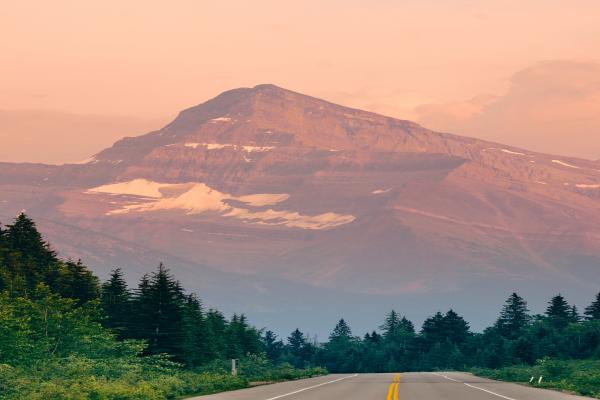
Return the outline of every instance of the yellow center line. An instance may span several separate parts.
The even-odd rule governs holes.
[[[400,381],[400,374],[396,374],[393,378],[392,382],[389,387],[386,399],[389,400],[398,400],[398,389]]]
[[[387,397],[386,399],[389,400],[393,400],[394,386],[393,382],[389,387]]]

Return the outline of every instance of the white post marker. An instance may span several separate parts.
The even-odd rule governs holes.
[[[232,359],[231,362],[231,373],[233,376],[237,376],[237,361],[236,359]]]
[[[538,382],[538,384],[541,384],[543,379],[543,376],[540,376]]]
[[[532,376],[529,381],[530,385],[533,381],[534,379],[534,376]]]

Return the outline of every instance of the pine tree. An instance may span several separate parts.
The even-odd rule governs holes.
[[[429,344],[434,343],[442,343],[447,341],[452,344],[460,344],[466,341],[470,334],[469,325],[464,319],[451,309],[445,314],[438,312],[433,316],[424,321],[422,328],[421,333],[424,338]]]
[[[496,326],[503,337],[511,339],[518,337],[530,321],[531,317],[528,313],[527,304],[525,300],[516,293],[512,293],[505,303],[501,312],[500,316],[496,322]]]
[[[551,299],[549,303],[546,311],[546,315],[551,324],[556,328],[562,329],[568,325],[571,321],[572,317],[572,313],[571,308],[565,299],[560,293]]]
[[[7,226],[7,230],[3,234],[3,239],[6,255],[10,259],[6,261],[7,270],[13,291],[28,296],[32,295],[39,283],[44,283],[54,289],[54,283],[58,275],[58,260],[54,251],[50,249],[49,244],[44,241],[33,220],[32,220],[22,212],[15,220],[13,224]]]
[[[410,334],[414,334],[415,332],[414,324],[409,320],[405,317],[403,316],[399,324],[399,328],[401,332]]]
[[[324,347],[324,358],[327,369],[334,372],[350,372],[355,370],[358,356],[357,341],[353,336],[350,328],[343,318],[339,320],[329,337],[329,342]]]
[[[587,320],[600,320],[600,291],[596,296],[595,300],[585,309],[585,315]]]
[[[238,358],[243,357],[249,354],[258,354],[262,349],[260,337],[260,333],[248,324],[246,316],[242,314],[238,316],[235,313],[228,326],[227,332],[228,342],[228,358]]]
[[[443,323],[445,334],[446,339],[455,344],[460,344],[466,341],[470,334],[470,330],[469,325],[464,319],[451,309],[445,314]]]
[[[191,366],[198,366],[211,360],[210,355],[207,329],[201,303],[195,294],[191,294],[185,297],[183,320],[184,338],[182,343],[183,353],[182,358],[186,365]]]
[[[382,338],[380,334],[379,335],[376,331],[372,331],[372,334],[366,333],[363,340],[366,342],[374,343],[376,344],[380,342]]]
[[[70,260],[60,264],[58,276],[55,281],[52,289],[63,297],[75,299],[80,304],[97,299],[100,292],[98,279],[88,268],[84,266],[79,259],[76,263]]]
[[[1,222],[0,225],[0,292],[10,289],[10,283],[12,276],[9,270],[8,262],[7,258],[9,252],[7,240],[7,231],[3,229]]]
[[[119,267],[111,272],[110,279],[102,284],[101,293],[101,306],[105,316],[103,323],[104,326],[114,331],[120,339],[131,337],[132,299],[131,294],[123,277],[123,273]]]
[[[297,328],[296,328],[287,339],[292,354],[296,356],[300,356],[303,348],[307,344],[307,340],[302,332]]]
[[[291,356],[291,363],[297,368],[301,368],[305,366],[308,351],[310,347],[304,334],[297,327],[291,334],[287,339],[289,352]]]
[[[244,355],[253,354],[258,354],[264,352],[264,348],[263,344],[261,340],[261,332],[254,327],[249,325],[246,315],[242,314],[240,317],[240,323],[243,329],[242,332],[242,347]]]
[[[271,331],[267,330],[264,335],[263,341],[265,349],[266,354],[269,359],[274,362],[277,362],[281,357],[283,349],[283,344],[281,340],[277,340],[277,335]]]
[[[140,283],[135,303],[137,317],[137,324],[136,328],[141,336],[140,338],[148,340],[148,347],[146,351],[149,354],[158,354],[165,353],[174,356],[176,360],[184,360],[185,340],[184,301],[185,297],[179,283],[175,280],[161,262],[157,271],[148,278],[144,277]]]
[[[432,343],[439,343],[445,341],[446,336],[445,332],[444,323],[444,315],[438,311],[435,315],[426,319],[423,324],[421,330],[421,335],[427,342]]]
[[[349,341],[352,337],[352,333],[350,328],[343,318],[337,323],[337,324],[332,332],[329,337],[329,341]]]
[[[41,270],[48,265],[57,261],[56,254],[50,247],[48,243],[43,240],[42,236],[37,229],[35,222],[24,213],[20,213],[17,217],[12,225],[7,225],[6,239],[11,248],[19,251],[23,254],[34,259],[39,266]]]
[[[380,329],[383,333],[383,336],[387,338],[395,335],[399,332],[400,326],[400,318],[398,314],[395,310],[393,310],[386,315],[384,322],[380,327]]]
[[[226,355],[226,341],[227,321],[221,312],[210,308],[206,315],[205,321],[206,325],[208,349],[209,359],[213,359],[224,358]]]
[[[581,321],[581,317],[579,314],[577,307],[574,305],[572,305],[570,309],[569,316],[569,322],[574,323],[578,323]]]

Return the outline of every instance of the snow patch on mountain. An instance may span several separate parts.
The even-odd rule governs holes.
[[[69,164],[76,164],[80,165],[87,164],[94,164],[100,162],[93,156],[83,160],[74,162],[66,163]]]
[[[392,188],[387,188],[389,189],[379,189],[372,191],[372,194],[383,194],[388,192],[392,190]]]
[[[252,210],[231,205],[230,201],[238,201],[249,207],[257,207],[272,206],[283,202],[290,198],[289,194],[271,194],[267,193],[236,196],[218,191],[203,183],[193,182],[178,184],[159,183],[143,179],[136,179],[131,181],[101,186],[87,190],[87,193],[94,194],[100,193],[114,195],[124,195],[146,197],[145,201],[122,204],[120,208],[109,211],[106,215],[117,215],[138,212],[148,212],[168,210],[181,210],[189,214],[199,214],[207,212],[216,212],[228,217],[232,217],[252,223],[267,225],[281,225],[294,228],[309,229],[328,229],[354,221],[355,217],[351,215],[345,215],[329,212],[316,215],[304,215],[296,211],[282,210]]]
[[[522,156],[526,155],[525,153],[517,152],[506,149],[501,149],[502,152],[513,155],[518,155]]]
[[[154,182],[144,179],[133,179],[135,180],[124,182],[105,185],[93,188],[87,190],[87,193],[102,193],[114,195],[127,195],[151,198],[161,198],[162,194],[160,190],[172,185]]]
[[[296,228],[316,230],[332,228],[353,222],[356,218],[351,215],[345,215],[329,212],[312,216],[304,215],[294,211],[278,211],[270,209],[263,211],[253,212],[249,210],[239,208],[235,208],[225,215],[255,223],[265,225],[284,225],[289,227]]]
[[[216,117],[218,118],[214,118],[208,121],[211,123],[226,122],[228,122],[232,121],[232,119],[228,117]]]
[[[552,159],[552,163],[558,164],[564,166],[571,168],[577,169],[581,169],[580,167],[564,162],[560,160],[555,160],[557,159],[553,160]]]
[[[189,147],[195,149],[200,146],[204,147],[208,150],[216,150],[225,148],[229,147],[233,147],[233,145],[229,144],[209,143],[185,143],[184,145],[185,147]]]
[[[235,150],[241,149],[243,151],[248,153],[257,152],[263,152],[272,150],[276,147],[272,146],[265,146],[243,145],[238,145],[227,143],[200,143],[191,142],[183,144],[185,145],[183,146],[195,149],[199,147],[203,147],[209,150],[218,150],[226,148],[232,148]]]
[[[247,195],[236,197],[235,199],[251,206],[258,207],[273,205],[285,201],[290,198],[289,194],[255,194],[251,195]]]
[[[250,153],[253,152],[262,152],[269,151],[275,148],[274,146],[255,146],[245,145],[240,147],[245,151]]]

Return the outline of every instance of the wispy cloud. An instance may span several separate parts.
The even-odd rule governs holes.
[[[468,100],[441,104],[424,104],[415,109],[418,122],[432,129],[454,132],[501,142],[534,150],[570,155],[594,159],[600,158],[600,63],[592,61],[573,61],[555,60],[541,62],[517,72],[512,76],[509,90],[503,95],[481,95]]]

